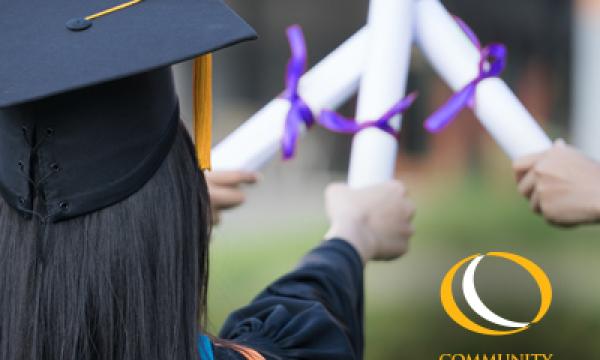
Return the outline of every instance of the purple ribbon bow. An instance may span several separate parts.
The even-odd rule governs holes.
[[[354,119],[348,119],[333,111],[326,110],[322,111],[318,119],[318,123],[325,128],[335,132],[349,134],[355,134],[367,128],[377,128],[397,138],[400,133],[390,125],[390,121],[397,115],[404,113],[412,104],[418,96],[416,92],[413,92],[395,104],[382,116],[379,119],[367,121],[359,123]]]
[[[482,48],[479,40],[471,28],[463,21],[459,17],[454,17],[458,24],[467,36],[480,51],[481,57],[479,64],[479,73],[477,77],[456,93],[440,108],[425,120],[425,128],[432,133],[439,132],[454,120],[461,110],[468,106],[472,108],[474,107],[476,88],[481,81],[488,78],[497,77],[502,73],[506,65],[507,50],[504,44],[496,43],[492,43]]]
[[[283,158],[285,160],[291,159],[294,155],[298,138],[303,124],[307,129],[313,126],[315,122],[314,115],[308,106],[298,93],[298,87],[300,79],[306,70],[307,64],[307,52],[305,40],[301,27],[298,25],[293,25],[286,30],[291,52],[291,57],[287,65],[286,76],[286,88],[282,96],[286,100],[290,101],[291,106],[286,118],[284,133],[281,142]]]

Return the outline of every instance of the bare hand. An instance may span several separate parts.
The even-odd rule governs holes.
[[[567,226],[600,221],[600,165],[566,144],[559,139],[551,149],[543,153],[521,158],[514,162],[513,167],[517,178],[519,192],[529,200],[532,210],[541,214],[550,222],[557,225]]]
[[[245,199],[245,195],[239,187],[244,184],[254,184],[258,179],[258,175],[252,172],[236,171],[210,171],[205,173],[205,177],[207,182],[211,205],[213,224],[220,223],[221,211],[237,207],[244,203]]]
[[[333,184],[328,187],[325,195],[327,212],[331,226],[325,238],[341,238],[353,245],[361,256],[364,263],[370,260],[391,260],[399,257],[407,251],[408,241],[414,232],[411,222],[415,212],[415,207],[407,197],[407,193],[403,184],[398,181],[390,181],[383,184],[361,189],[352,189],[344,184]]]

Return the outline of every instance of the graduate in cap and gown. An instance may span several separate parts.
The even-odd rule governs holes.
[[[363,266],[370,260],[395,258],[403,254],[412,231],[410,221],[414,211],[402,184],[394,181],[358,191],[339,184],[331,185],[325,197],[331,227],[323,242],[303,258],[297,268],[270,285],[247,306],[232,313],[218,337],[206,334],[206,296],[208,276],[208,251],[211,222],[209,195],[202,170],[210,168],[210,52],[255,37],[254,30],[219,0],[48,1],[26,0],[3,3],[0,29],[0,245],[0,360],[75,360],[318,359],[360,359],[363,355]],[[195,146],[181,123],[170,65],[195,58]]]

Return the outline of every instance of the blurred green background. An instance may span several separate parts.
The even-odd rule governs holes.
[[[437,359],[441,353],[553,353],[557,359],[594,359],[600,351],[600,282],[596,274],[600,273],[600,227],[590,227],[564,230],[553,228],[531,213],[527,203],[516,194],[508,168],[504,168],[506,176],[492,181],[481,174],[471,176],[464,182],[408,182],[419,207],[416,219],[416,234],[411,243],[410,253],[395,262],[369,264],[366,273],[366,323],[367,359]],[[490,251],[509,251],[528,257],[544,269],[552,281],[554,296],[552,307],[541,323],[521,334],[500,338],[482,336],[470,333],[453,323],[444,313],[439,300],[439,287],[444,274],[455,262],[471,254]],[[229,312],[245,304],[267,284],[290,269],[303,254],[318,243],[327,226],[320,216],[303,216],[276,225],[264,218],[265,227],[240,226],[236,230],[234,221],[226,220],[213,239],[209,311],[212,330],[216,332]],[[488,305],[501,315],[513,320],[531,320],[539,304],[534,287],[520,285],[527,280],[526,272],[516,280],[510,271],[489,272],[491,267],[482,262],[476,281],[483,298],[488,294],[492,300]],[[523,313],[523,307],[529,310],[524,319],[515,319],[515,314]],[[280,204],[281,208],[289,207],[284,196]]]
[[[404,119],[397,175],[406,182],[418,207],[415,236],[409,254],[395,262],[369,265],[366,272],[366,359],[437,359],[441,353],[554,353],[554,359],[600,359],[600,275],[600,228],[594,226],[571,229],[554,229],[530,211],[527,202],[517,194],[510,164],[468,110],[443,132],[432,137],[424,132],[421,122],[452,94],[415,48],[408,87],[421,95]],[[542,0],[442,0],[449,10],[464,19],[474,29],[483,43],[504,42],[509,50],[508,66],[502,77],[552,138],[565,137],[600,160],[598,115],[600,111],[600,74],[596,59],[600,56],[600,10],[600,0],[574,1]],[[263,287],[292,268],[306,251],[318,244],[327,228],[321,194],[328,181],[345,179],[351,139],[314,129],[301,141],[296,159],[288,163],[274,160],[264,172],[264,181],[248,191],[248,201],[243,207],[225,215],[223,223],[215,229],[212,247],[209,313],[212,331],[216,333],[229,312],[249,302]],[[216,57],[216,138],[223,138],[283,89],[283,71],[290,52],[283,31],[294,22],[303,26],[312,66],[365,23],[369,0],[226,0],[258,30],[259,40],[219,52]],[[439,300],[439,286],[444,275],[453,264],[470,254],[507,250],[529,258],[544,269],[552,282],[555,297],[549,312],[541,323],[518,335],[499,338],[472,334],[458,326],[444,313]],[[515,321],[530,321],[539,306],[538,289],[526,272],[514,265],[485,258],[477,270],[477,289],[485,303],[500,315]],[[356,105],[351,101],[341,112],[352,117]],[[459,306],[465,304],[456,291]]]

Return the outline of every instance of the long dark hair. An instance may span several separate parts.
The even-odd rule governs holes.
[[[210,232],[210,214],[206,184],[196,162],[191,141],[184,128],[180,124],[175,142],[166,159],[154,176],[138,191],[120,203],[90,214],[57,223],[44,223],[37,218],[25,219],[0,198],[0,360],[139,360],[197,360],[196,335],[204,326],[208,269],[208,240]]]

